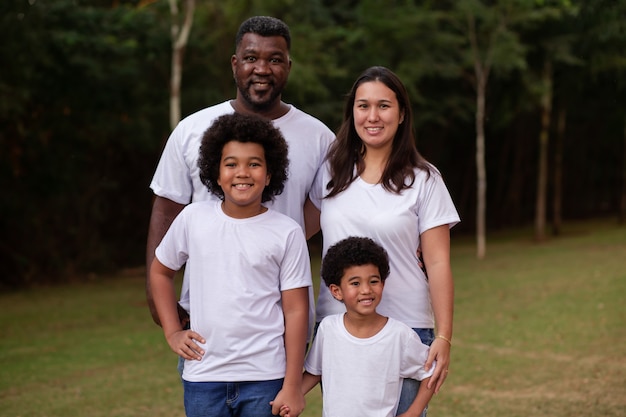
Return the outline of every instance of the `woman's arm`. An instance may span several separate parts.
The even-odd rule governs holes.
[[[450,363],[450,355],[453,325],[454,287],[450,259],[450,230],[448,225],[443,225],[425,231],[421,236],[421,245],[424,262],[428,275],[431,301],[436,325],[436,338],[431,346],[429,356],[426,363],[426,369],[430,369],[435,359],[438,365],[428,383],[428,388],[434,388],[434,392],[437,393],[447,377],[448,367]]]

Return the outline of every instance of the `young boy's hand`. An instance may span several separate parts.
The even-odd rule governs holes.
[[[283,386],[283,387],[276,396],[274,400],[270,404],[272,407],[272,415],[279,415],[283,417],[298,417],[304,409],[305,405],[305,398],[301,391],[300,387],[295,387]]]
[[[179,330],[181,331],[176,331],[166,336],[167,341],[173,352],[187,360],[201,360],[205,352],[196,342],[205,343],[205,339],[199,334],[192,330]]]
[[[290,410],[290,409],[288,405],[282,405],[279,410],[279,414],[277,414],[281,417],[293,417],[289,414]],[[273,400],[271,403],[270,401],[270,405],[272,405],[274,404]]]

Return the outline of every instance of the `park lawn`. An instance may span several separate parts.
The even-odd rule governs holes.
[[[488,237],[486,260],[476,261],[474,240],[453,234],[452,262],[456,288],[455,325],[450,375],[441,392],[431,402],[429,413],[431,417],[480,415],[486,417],[543,415],[552,417],[587,416],[626,416],[626,228],[609,220],[567,224],[561,237],[539,244],[532,242],[530,230],[493,234]],[[52,287],[40,287],[0,294],[0,415],[8,417],[89,417],[183,416],[182,389],[176,370],[176,357],[168,348],[160,329],[152,323],[145,303],[143,271],[135,269],[112,277],[93,277],[84,282]],[[314,389],[308,396],[304,417],[321,416],[320,390]],[[313,270],[319,269],[319,260],[315,259]]]

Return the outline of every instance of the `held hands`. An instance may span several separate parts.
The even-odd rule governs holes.
[[[283,387],[274,400],[270,404],[272,407],[272,415],[279,415],[282,417],[298,417],[304,409],[305,405],[305,399],[299,387],[289,387],[283,386]]]
[[[430,347],[429,355],[425,364],[425,369],[429,371],[435,360],[437,362],[433,373],[427,385],[428,389],[434,389],[434,393],[437,394],[448,375],[448,369],[450,362],[450,357],[451,343],[445,339],[437,336]]]
[[[204,344],[205,340],[201,335],[191,330],[178,330],[166,336],[166,339],[173,352],[187,360],[201,360],[205,352],[200,347],[196,342]]]
[[[278,416],[279,415],[281,417],[292,417],[291,413],[290,415],[290,410],[289,406],[285,405],[284,405],[280,407]]]

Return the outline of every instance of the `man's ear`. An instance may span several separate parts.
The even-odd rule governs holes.
[[[330,284],[329,289],[329,290],[334,298],[339,301],[342,302],[343,300],[342,292],[340,287],[334,284]]]

